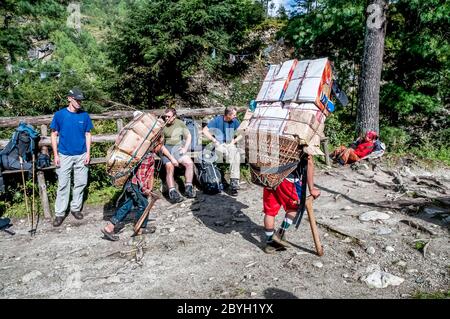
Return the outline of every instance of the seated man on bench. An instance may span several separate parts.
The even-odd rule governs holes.
[[[187,154],[188,150],[190,149],[191,135],[185,124],[180,120],[176,118],[176,110],[170,107],[165,110],[165,116],[166,126],[163,131],[165,142],[165,147],[170,154],[170,157],[160,154],[161,160],[166,169],[166,181],[169,192],[169,199],[175,203],[183,201],[184,199],[175,187],[174,172],[176,167],[180,164],[185,167],[185,191],[184,195],[188,198],[195,198],[196,196],[195,191],[192,184],[194,172],[194,164],[191,158]]]

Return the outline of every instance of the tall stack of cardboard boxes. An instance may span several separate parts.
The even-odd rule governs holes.
[[[320,141],[324,136],[325,119],[334,109],[334,105],[331,101],[332,71],[330,63],[327,58],[312,60],[290,60],[278,65],[271,65],[269,69],[256,99],[257,104],[254,112],[247,113],[242,125],[246,148],[246,157],[251,165],[253,177],[265,186],[276,187],[289,174],[295,169],[302,153],[305,149],[309,154],[322,155],[320,148]]]

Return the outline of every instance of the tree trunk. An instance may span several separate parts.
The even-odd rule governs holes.
[[[373,130],[379,133],[379,97],[381,74],[383,61],[384,45],[386,26],[386,20],[385,11],[387,8],[386,0],[370,0],[366,11],[368,16],[366,22],[366,29],[364,50],[359,90],[359,94],[357,114],[356,131],[358,135],[368,130]]]

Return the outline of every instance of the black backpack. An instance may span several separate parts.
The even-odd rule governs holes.
[[[4,180],[2,175],[2,171],[1,164],[0,162],[0,194],[5,192],[6,188],[5,187]]]
[[[196,164],[198,171],[198,178],[201,185],[202,189],[205,194],[213,195],[219,193],[223,190],[223,185],[221,181],[221,174],[219,170],[214,161],[209,158],[205,157],[204,152],[199,156],[199,160]]]
[[[196,151],[198,147],[199,143],[198,144],[199,138],[198,128],[197,124],[192,117],[188,117],[184,116],[183,118],[182,116],[182,121],[184,122],[188,129],[191,135],[191,144],[190,151]]]
[[[31,170],[33,165],[31,162],[32,158],[32,154],[36,154],[36,146],[38,145],[39,137],[39,133],[34,128],[34,127],[25,123],[21,122],[14,132],[12,137],[4,149],[0,153],[1,164],[5,170],[20,170],[22,167],[26,170]],[[21,166],[19,157],[23,159],[23,165]]]

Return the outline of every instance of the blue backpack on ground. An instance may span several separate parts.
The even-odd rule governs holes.
[[[20,170],[22,167],[26,170],[31,170],[33,163],[31,163],[32,158],[32,154],[36,154],[36,147],[39,141],[39,132],[36,131],[33,126],[20,121],[19,125],[16,129],[7,145],[0,153],[1,164],[4,170]],[[23,165],[20,164],[20,157],[23,161]]]

